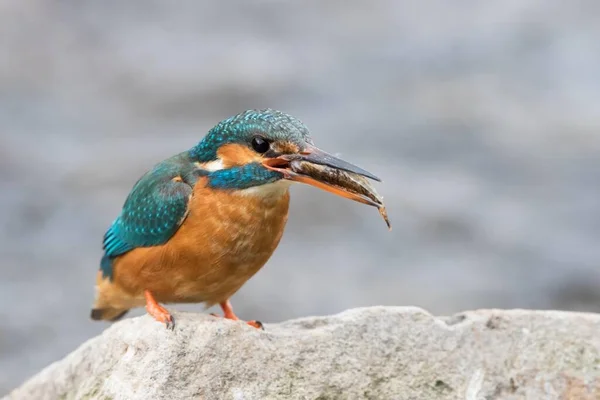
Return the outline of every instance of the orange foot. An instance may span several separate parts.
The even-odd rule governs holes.
[[[224,315],[223,317],[227,319],[238,321],[240,320],[234,313],[231,304],[229,300],[219,303],[223,311]],[[249,325],[255,328],[259,329],[264,330],[264,325],[259,321],[254,320],[250,321],[244,321]],[[215,314],[210,314],[217,317],[219,317]]]
[[[174,320],[168,311],[157,302],[150,291],[146,290],[145,289],[144,294],[146,301],[146,309],[149,314],[156,320],[160,322],[165,323],[167,329],[174,330]]]

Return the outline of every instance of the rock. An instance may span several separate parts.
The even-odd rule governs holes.
[[[88,341],[64,359],[51,365],[10,394],[7,399],[232,399],[241,400],[264,399],[467,399],[600,399],[600,315],[552,311],[486,310],[467,312],[448,318],[437,318],[418,308],[373,307],[350,310],[334,316],[304,318],[277,324],[267,324],[262,332],[241,323],[223,320],[202,314],[174,313],[176,328],[171,332],[147,316],[125,320],[110,327],[101,335]]]

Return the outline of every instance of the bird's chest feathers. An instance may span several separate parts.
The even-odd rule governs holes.
[[[196,185],[190,204],[188,216],[174,239],[181,247],[180,251],[195,259],[195,263],[209,263],[220,269],[245,269],[258,270],[269,258],[278,244],[283,232],[287,220],[289,201],[288,182],[277,182],[241,190],[217,190],[208,188],[201,184]]]

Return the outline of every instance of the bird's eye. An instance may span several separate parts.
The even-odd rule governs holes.
[[[254,150],[259,153],[264,153],[268,151],[270,147],[270,146],[269,142],[262,137],[258,136],[257,136],[253,138],[251,143]]]

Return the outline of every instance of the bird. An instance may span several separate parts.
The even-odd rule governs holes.
[[[147,313],[170,330],[175,326],[174,317],[162,304],[187,303],[203,303],[208,307],[219,305],[225,319],[241,321],[234,312],[230,298],[267,263],[280,242],[288,217],[291,183],[302,182],[362,202],[360,195],[318,179],[290,172],[290,159],[380,181],[375,175],[317,148],[306,125],[295,117],[274,109],[250,109],[217,123],[196,145],[157,164],[146,172],[133,186],[118,214],[103,236],[103,252],[96,278],[96,293],[91,312],[92,320],[118,321],[131,309],[145,306]],[[260,320],[243,321],[254,328],[264,329]]]

